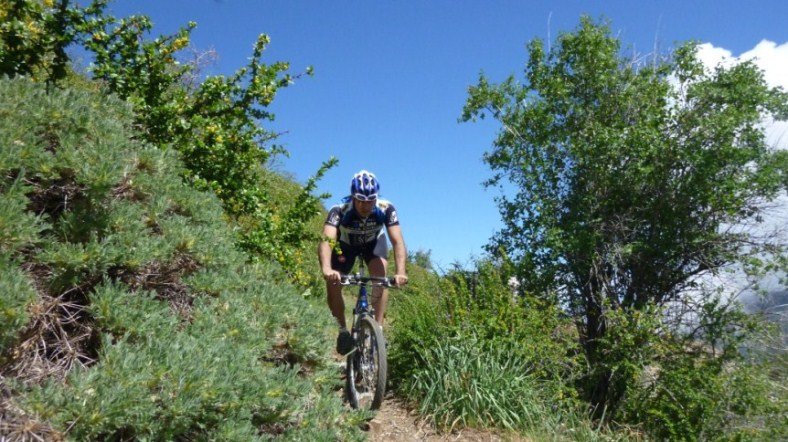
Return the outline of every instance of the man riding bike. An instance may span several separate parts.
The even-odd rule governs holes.
[[[346,324],[344,303],[341,294],[340,276],[351,272],[357,256],[361,256],[365,260],[371,276],[386,277],[388,246],[383,229],[385,227],[393,247],[396,267],[395,285],[407,285],[408,279],[405,266],[407,254],[396,211],[391,202],[378,198],[380,186],[376,176],[364,169],[353,176],[350,188],[350,196],[346,197],[342,203],[331,208],[324,225],[323,238],[318,248],[318,255],[327,289],[327,301],[332,314],[338,322],[340,330],[337,340],[337,352],[344,355],[353,349],[353,340]],[[387,303],[388,292],[384,287],[375,287],[372,294],[372,304],[377,322],[382,325]]]

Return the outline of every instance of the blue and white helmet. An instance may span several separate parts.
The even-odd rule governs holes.
[[[366,170],[362,170],[353,176],[350,188],[350,193],[352,197],[362,201],[371,201],[377,199],[380,186],[378,181],[374,174]]]

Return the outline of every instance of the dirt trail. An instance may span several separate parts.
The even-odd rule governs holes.
[[[439,434],[431,424],[422,420],[414,412],[409,412],[401,400],[389,394],[374,419],[369,422],[368,435],[370,440],[374,442],[406,442],[417,441],[440,442],[492,442],[505,441],[526,442],[527,440],[514,435],[502,435],[491,432],[472,429],[465,429],[446,434]]]

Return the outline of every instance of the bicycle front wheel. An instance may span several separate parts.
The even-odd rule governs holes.
[[[358,320],[356,335],[356,350],[347,356],[346,385],[346,393],[348,401],[353,408],[369,409],[374,410],[379,408],[385,395],[387,375],[387,357],[385,339],[378,323],[371,316],[363,316]]]

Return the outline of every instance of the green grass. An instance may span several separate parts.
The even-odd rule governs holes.
[[[482,342],[472,334],[457,338],[436,340],[430,345],[425,347],[423,365],[401,391],[417,403],[419,413],[431,419],[439,429],[446,431],[462,427],[501,429],[513,431],[533,440],[609,440],[624,439],[624,435],[615,435],[598,431],[576,412],[556,408],[551,400],[551,388],[534,375],[528,361],[517,357],[512,350]]]
[[[508,429],[532,427],[545,413],[542,399],[538,392],[538,381],[532,376],[523,360],[514,358],[504,349],[485,345],[472,335],[454,339],[436,341],[426,349],[424,368],[415,375],[409,389],[425,392],[419,404],[421,412],[432,417],[440,427],[452,427],[456,425],[478,427],[493,427],[498,426]]]
[[[337,393],[341,381],[331,358],[333,322],[327,308],[312,307],[277,264],[251,263],[234,245],[236,236],[214,194],[196,191],[182,182],[182,166],[175,152],[140,143],[131,126],[131,114],[125,103],[91,92],[78,90],[50,91],[28,80],[0,80],[0,138],[6,143],[0,151],[0,291],[0,371],[0,414],[4,415],[0,437],[84,440],[357,440],[364,437],[357,425],[369,416],[349,410]]]
[[[456,272],[440,276],[413,269],[413,283],[392,298],[389,359],[392,382],[395,390],[441,430],[448,431],[469,427],[518,434],[530,440],[611,440],[628,439],[628,434],[595,427],[585,415],[573,384],[578,362],[576,347],[572,340],[571,325],[552,308],[530,298],[514,298],[500,270],[481,262],[475,274]],[[473,285],[468,284],[467,276],[473,278]]]

